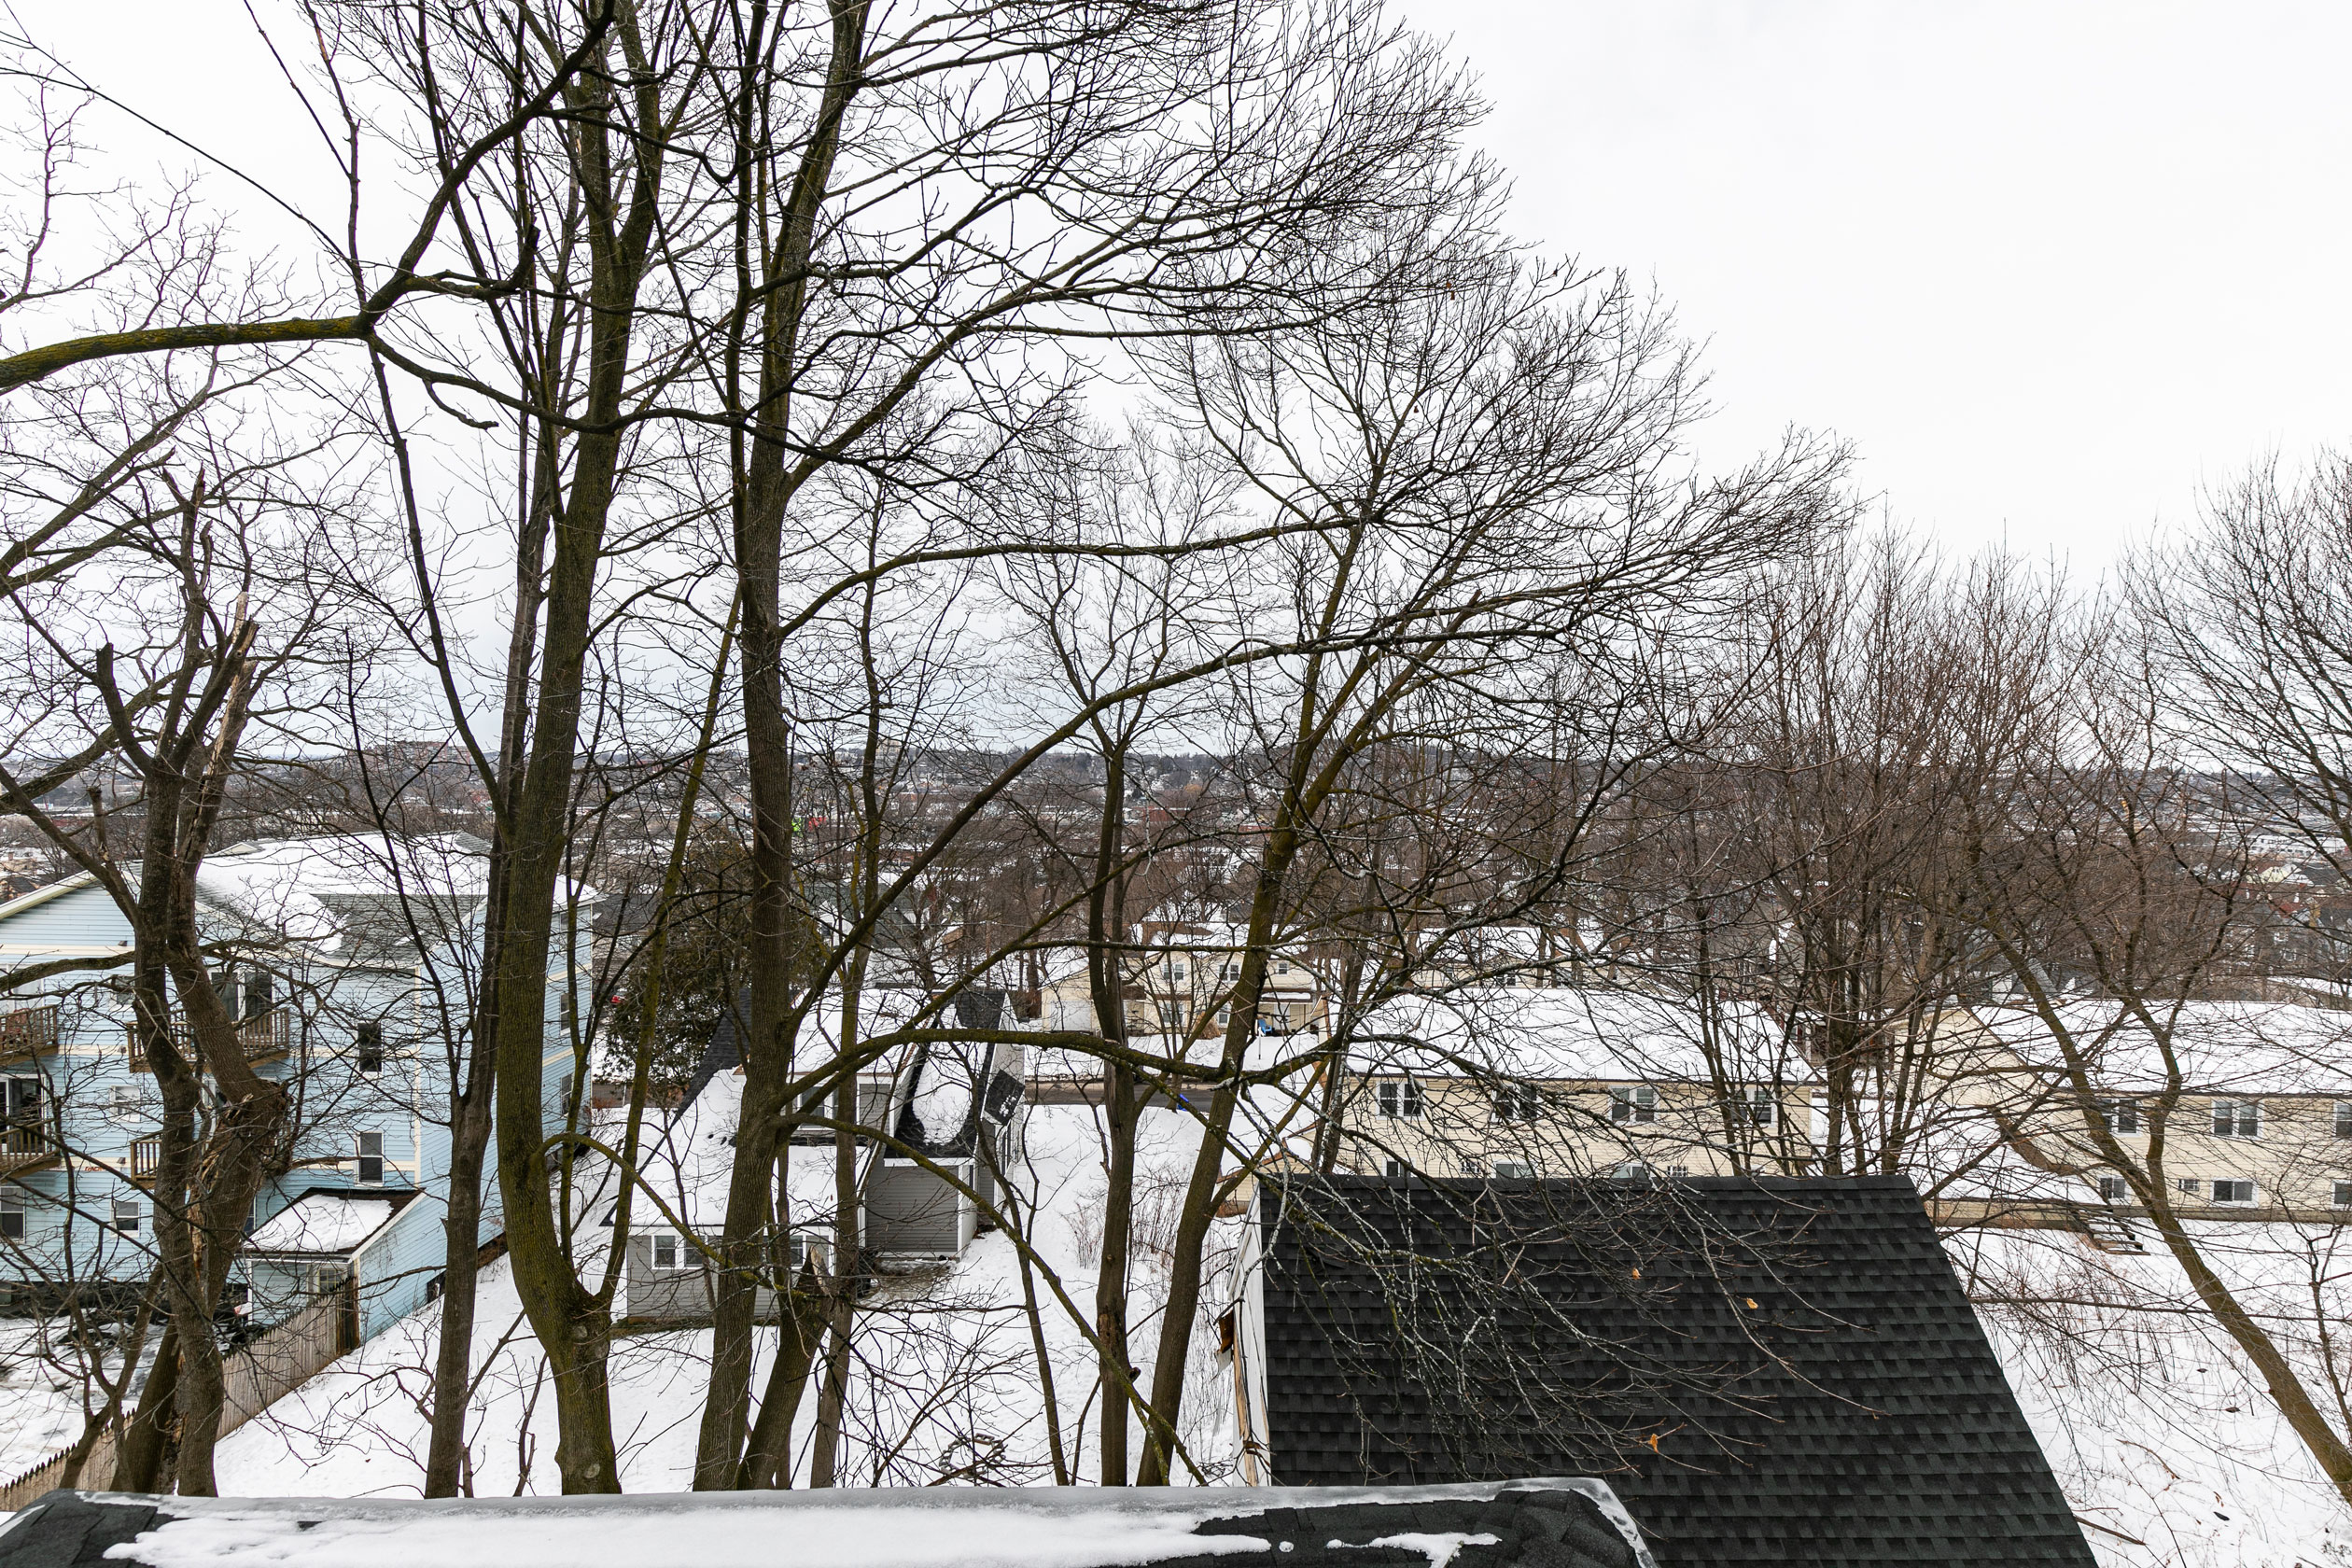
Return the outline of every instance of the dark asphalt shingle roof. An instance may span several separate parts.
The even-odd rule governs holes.
[[[1715,1564],[2052,1564],[2091,1568],[2093,1558],[1912,1189],[1902,1178],[1544,1182],[1334,1177],[1268,1184],[1262,1203],[1267,1428],[1275,1478],[1292,1486],[1435,1482],[1533,1475],[1597,1474],[1618,1491],[1666,1568]]]

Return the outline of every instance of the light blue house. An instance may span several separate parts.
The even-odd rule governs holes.
[[[221,952],[214,983],[238,1019],[247,1057],[263,1075],[287,1083],[292,1109],[284,1169],[258,1197],[232,1293],[254,1327],[273,1323],[332,1292],[343,1295],[352,1342],[370,1337],[435,1295],[443,1259],[451,1084],[462,1070],[478,964],[484,862],[479,842],[455,835],[399,843],[355,836],[258,843],[215,853],[198,873],[203,938]],[[71,959],[87,967],[0,990],[0,1075],[5,1077],[5,1125],[0,1127],[0,1297],[12,1311],[45,1310],[64,1292],[134,1294],[154,1267],[153,1194],[161,1100],[130,1028],[130,928],[104,888],[84,873],[0,905],[0,977]],[[568,997],[585,994],[584,947],[560,948],[551,959],[543,1086],[549,1127],[562,1125],[576,1073]],[[502,1230],[493,1176],[479,1242],[490,1243]]]

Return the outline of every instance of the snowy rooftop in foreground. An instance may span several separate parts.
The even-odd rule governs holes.
[[[1557,1479],[1429,1487],[1309,1489],[940,1489],[494,1500],[198,1499],[50,1493],[0,1532],[0,1568],[133,1562],[159,1568],[582,1568],[690,1564],[697,1568],[1067,1568],[1216,1560],[1310,1568],[1343,1561],[1351,1567],[1499,1568],[1523,1562],[1559,1568],[1651,1568],[1649,1556],[1613,1492],[1596,1479]]]
[[[384,1197],[343,1197],[329,1192],[314,1192],[304,1196],[256,1228],[247,1242],[249,1252],[339,1254],[353,1250],[390,1220],[399,1204]]]

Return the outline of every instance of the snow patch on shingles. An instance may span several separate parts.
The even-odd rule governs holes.
[[[1430,1560],[1431,1568],[1446,1568],[1465,1545],[1490,1546],[1499,1544],[1499,1537],[1491,1533],[1402,1533],[1380,1537],[1361,1544],[1334,1539],[1326,1543],[1329,1549],[1342,1549],[1358,1547],[1393,1548],[1424,1553]]]
[[[1220,1514],[1215,1508],[1146,1514],[1113,1509],[989,1508],[985,1522],[942,1509],[881,1505],[816,1509],[735,1507],[688,1516],[668,1508],[329,1519],[310,1525],[284,1512],[213,1512],[176,1519],[107,1552],[108,1557],[162,1568],[415,1568],[416,1563],[496,1563],[498,1568],[587,1568],[688,1561],[697,1568],[774,1568],[787,1542],[792,1568],[1091,1568],[1095,1565],[1141,1564],[1174,1557],[1270,1552],[1270,1542],[1244,1535],[1196,1535],[1193,1527]]]

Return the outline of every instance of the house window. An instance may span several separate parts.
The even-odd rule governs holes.
[[[2339,1182],[2332,1183],[2332,1205],[2337,1208],[2352,1208],[2352,1182]]]
[[[2132,1197],[2129,1183],[2125,1178],[2119,1176],[2101,1176],[2098,1181],[2098,1190],[2102,1202],[2111,1204],[2131,1202]]]
[[[1668,1166],[1666,1174],[1673,1178],[1687,1178],[1690,1174],[1690,1169],[1686,1163]]]
[[[26,1210],[22,1202],[14,1200],[0,1200],[0,1239],[23,1240],[27,1231]]]
[[[273,1004],[273,978],[266,972],[253,971],[244,977],[241,988],[244,1018],[250,1019],[259,1017],[270,1012]]]
[[[1183,983],[1187,978],[1187,968],[1183,962],[1173,962],[1170,966],[1171,979],[1176,983]]]
[[[1389,1156],[1384,1163],[1384,1173],[1390,1177],[1402,1177],[1408,1174],[1408,1167],[1403,1159],[1395,1156]]]
[[[1492,1172],[1495,1177],[1507,1179],[1533,1179],[1534,1172],[1532,1163],[1519,1160],[1498,1159],[1493,1162]]]
[[[1613,1088],[1611,1093],[1611,1120],[1619,1124],[1650,1124],[1656,1122],[1656,1091],[1654,1086],[1645,1085]]]
[[[137,1117],[141,1110],[142,1098],[138,1086],[131,1085],[109,1085],[107,1099],[107,1113],[113,1119],[119,1121],[132,1120]]]
[[[1494,1086],[1492,1118],[1497,1123],[1531,1123],[1540,1120],[1542,1113],[1542,1096],[1536,1085],[1526,1084],[1505,1084]]]
[[[2255,1198],[2255,1183],[2249,1180],[2216,1180],[2212,1184],[2213,1201],[2218,1204],[2251,1204]]]
[[[1752,1090],[1746,1100],[1733,1099],[1735,1118],[1758,1127],[1767,1128],[1774,1126],[1777,1108],[1774,1091],[1768,1087],[1758,1087]]]
[[[21,1123],[39,1120],[42,1081],[38,1076],[20,1076],[7,1079],[6,1086],[6,1113],[10,1120]]]
[[[1292,971],[1291,963],[1286,959],[1276,959],[1274,966],[1274,973],[1280,976],[1288,976]]]
[[[2103,1101],[2100,1106],[2100,1115],[2107,1131],[2115,1134],[2134,1135],[2141,1131],[2139,1108],[2134,1100]]]
[[[379,1131],[363,1131],[357,1134],[357,1182],[363,1185],[382,1185],[385,1180],[385,1162],[383,1155],[383,1134]]]
[[[119,1234],[128,1235],[136,1234],[141,1227],[143,1206],[138,1199],[117,1197],[112,1202],[112,1228]]]
[[[1229,981],[1239,979],[1240,972],[1240,966],[1239,962],[1227,961],[1223,968],[1223,978]]]
[[[2352,1139],[2352,1101],[2336,1101],[2333,1107],[2333,1124],[2334,1137],[2340,1140]]]
[[[2180,1195],[2194,1197],[2202,1195],[2203,1187],[2200,1180],[2193,1178],[2181,1178],[2177,1180],[2177,1190]]]
[[[2212,1102],[2212,1132],[2215,1137],[2253,1139],[2261,1137],[2261,1106],[2259,1101],[2217,1099]]]
[[[1422,1113],[1422,1091],[1421,1085],[1409,1079],[1398,1082],[1383,1082],[1378,1085],[1378,1106],[1380,1116],[1391,1118],[1418,1119]]]
[[[676,1232],[661,1231],[651,1234],[652,1267],[659,1270],[676,1270],[681,1267],[679,1239]]]
[[[383,1031],[381,1021],[360,1022],[357,1027],[355,1044],[355,1069],[358,1073],[371,1075],[381,1072],[384,1063]]]

